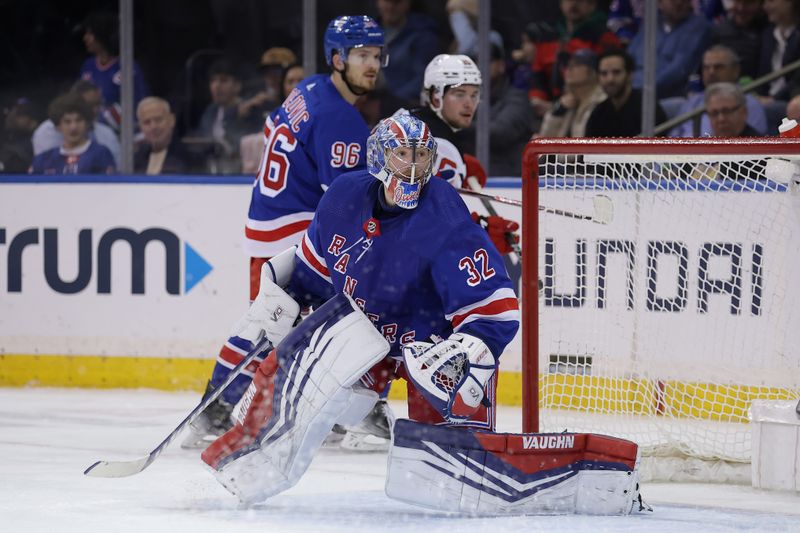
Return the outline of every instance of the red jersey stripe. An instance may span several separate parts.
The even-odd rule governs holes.
[[[272,230],[255,230],[245,226],[245,234],[248,239],[265,242],[271,242],[276,241],[306,230],[311,222],[309,219],[288,224],[278,229]]]
[[[301,250],[304,256],[308,263],[324,277],[329,279],[330,275],[329,271],[326,266],[319,261],[313,252],[309,249],[306,237],[302,241],[302,246]]]
[[[470,316],[475,314],[484,315],[498,315],[507,311],[513,311],[518,309],[518,301],[514,298],[505,298],[503,299],[495,300],[483,306],[475,308],[464,314],[454,316],[451,322],[454,329],[458,327],[462,322]]]

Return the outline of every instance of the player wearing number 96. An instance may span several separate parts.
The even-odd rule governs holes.
[[[313,75],[301,81],[282,104],[266,120],[264,128],[264,150],[253,186],[245,228],[244,250],[250,257],[250,301],[254,299],[259,289],[261,267],[267,260],[299,242],[310,222],[323,193],[341,173],[365,167],[365,141],[369,134],[369,127],[353,105],[360,96],[374,89],[380,69],[388,59],[384,52],[384,31],[374,20],[367,16],[339,16],[329,23],[324,36],[324,53],[332,73]],[[182,445],[187,448],[204,447],[214,438],[231,427],[231,411],[246,389],[261,359],[257,359],[251,367],[246,368],[222,394],[192,425],[192,432]],[[247,341],[234,335],[227,339],[220,351],[206,394],[222,383],[253,346]]]

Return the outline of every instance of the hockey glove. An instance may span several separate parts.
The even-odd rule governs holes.
[[[466,171],[462,185],[462,188],[470,189],[474,189],[469,182],[469,177],[473,177],[478,180],[479,185],[478,192],[484,187],[486,186],[487,180],[487,175],[479,160],[474,156],[470,154],[464,154],[463,159],[466,167]]]
[[[516,232],[519,228],[519,224],[515,222],[496,215],[486,216],[482,216],[475,212],[471,212],[472,218],[486,230],[492,242],[501,254],[508,254],[515,250],[515,245],[519,243],[520,238]]]
[[[263,335],[276,347],[291,330],[300,312],[300,306],[279,286],[272,281],[272,275],[268,272],[269,266],[267,262],[262,266],[259,293],[244,316],[234,325],[230,334],[247,340],[255,344]]]
[[[415,386],[423,395],[442,415],[447,422],[458,423],[466,420],[476,412],[482,403],[486,406],[484,387],[494,373],[496,366],[495,358],[484,342],[478,338],[464,333],[454,333],[447,339],[433,343],[423,342],[416,342],[403,346],[403,357],[409,378]]]

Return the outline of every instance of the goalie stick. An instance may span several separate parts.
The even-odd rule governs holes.
[[[610,198],[604,195],[597,195],[593,197],[593,210],[592,214],[583,214],[565,210],[538,205],[538,210],[543,212],[576,219],[591,221],[600,224],[610,224],[613,220],[613,204]],[[523,201],[506,197],[493,195],[468,189],[459,188],[458,192],[464,195],[477,197],[519,207],[523,206]]]
[[[127,477],[138,473],[146,469],[187,426],[196,419],[199,414],[221,394],[240,373],[244,368],[258,356],[270,350],[273,346],[265,336],[256,345],[231,372],[226,380],[216,389],[199,403],[178,425],[167,437],[146,456],[132,461],[98,461],[87,468],[83,473],[88,476],[108,478]]]

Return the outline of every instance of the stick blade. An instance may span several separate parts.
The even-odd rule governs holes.
[[[153,461],[150,455],[137,460],[129,461],[98,461],[91,465],[84,471],[84,475],[92,477],[111,478],[128,477],[143,471]]]
[[[592,219],[599,224],[610,224],[613,220],[613,204],[610,198],[604,195],[598,195],[594,197],[593,202],[594,211]]]

